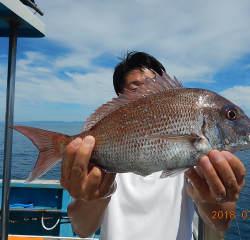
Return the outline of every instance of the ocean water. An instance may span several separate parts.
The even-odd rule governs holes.
[[[226,233],[226,239],[229,240],[249,240],[250,238],[250,150],[246,150],[248,151],[238,152],[234,154],[243,162],[244,166],[245,164],[246,172],[245,185],[241,192],[238,200],[236,203],[235,219],[232,215],[232,221],[231,225],[229,229]]]
[[[237,206],[236,210],[235,215],[227,216],[233,218],[232,223],[229,229],[226,233],[226,240],[246,240],[250,239],[250,150],[246,151],[235,153],[244,164],[246,168],[247,172],[246,179],[246,183],[243,189],[237,202]],[[31,141],[20,133],[14,130],[13,135],[12,162],[12,168],[11,173],[12,179],[26,179],[33,168],[35,164],[38,155],[38,151]],[[82,125],[71,125],[59,124],[61,125],[35,124],[31,123],[27,125],[33,127],[63,133],[69,135],[73,135],[77,134],[81,132]],[[0,178],[2,178],[2,172],[4,145],[4,125],[0,123]],[[40,178],[44,179],[59,180],[60,178],[60,164],[57,165]]]

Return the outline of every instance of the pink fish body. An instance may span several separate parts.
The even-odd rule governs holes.
[[[40,151],[36,165],[26,181],[31,181],[41,176],[60,161],[68,143],[77,137],[83,138],[88,135],[95,136],[96,142],[91,158],[92,162],[106,171],[119,173],[130,172],[144,176],[159,171],[163,171],[161,177],[172,175],[197,164],[201,156],[205,155],[212,149],[227,150],[233,152],[250,149],[250,120],[239,107],[214,92],[202,89],[188,88],[183,88],[175,77],[173,81],[167,74],[163,73],[163,77],[157,75],[155,79],[148,78],[135,92],[127,90],[118,97],[98,108],[84,124],[81,135],[69,136],[58,133],[22,126],[14,126],[13,128],[30,138]]]

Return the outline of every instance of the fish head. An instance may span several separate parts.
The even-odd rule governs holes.
[[[226,104],[221,106],[218,112],[219,118],[216,119],[215,123],[216,130],[221,142],[222,149],[232,152],[236,152],[244,150],[250,149],[250,120],[248,116],[244,112],[241,108],[226,100]]]
[[[227,99],[214,92],[207,90],[204,91],[200,91],[196,103],[199,109],[201,109],[199,117],[200,121],[202,125],[201,129],[203,134],[206,138],[213,149],[226,150],[232,152],[236,152],[244,150],[250,149],[250,120],[249,118],[240,107],[231,102]]]

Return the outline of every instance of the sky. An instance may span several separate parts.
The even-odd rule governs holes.
[[[167,73],[181,81],[185,87],[200,88],[208,89],[217,92],[242,108],[250,117],[250,0],[211,0],[207,1],[189,0],[126,0],[122,1],[114,0],[70,0],[56,0],[50,1],[36,0],[36,4],[44,12],[44,16],[36,15],[45,25],[45,38],[18,38],[15,96],[15,109],[14,120],[19,122],[34,121],[84,121],[100,106],[116,96],[113,89],[112,78],[113,70],[119,59],[128,51],[144,51],[154,56],[164,65]],[[0,38],[0,121],[5,121],[7,68],[8,50],[8,38]]]

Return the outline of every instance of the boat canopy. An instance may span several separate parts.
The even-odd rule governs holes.
[[[11,21],[15,21],[19,23],[19,25],[17,33],[17,37],[28,37],[37,38],[44,37],[45,35],[45,25],[26,7],[23,3],[18,0],[0,0],[0,37],[9,37],[10,35],[10,29],[9,24]]]

